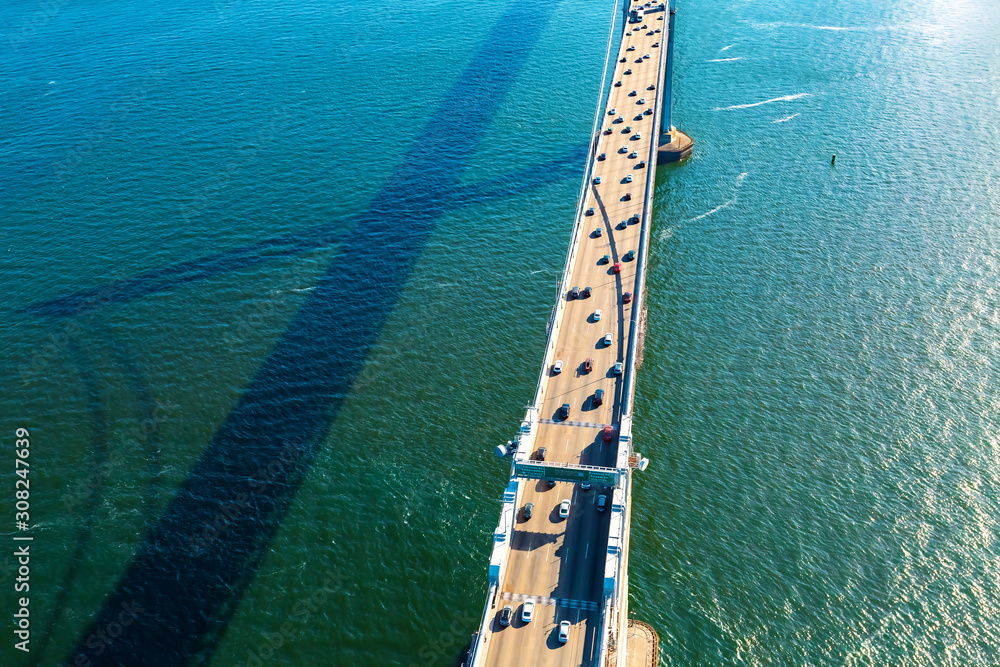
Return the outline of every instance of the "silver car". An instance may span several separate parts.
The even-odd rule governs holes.
[[[570,622],[567,620],[563,620],[559,625],[559,629],[558,638],[559,642],[564,644],[568,642],[569,633],[570,627]]]

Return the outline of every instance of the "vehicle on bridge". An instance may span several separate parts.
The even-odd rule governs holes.
[[[570,626],[570,622],[567,620],[565,620],[560,623],[559,627],[559,631],[558,638],[559,642],[564,644],[568,642]]]
[[[513,613],[513,607],[509,605],[504,606],[499,615],[499,621],[500,625],[505,627],[510,625],[512,619]]]
[[[565,499],[561,501],[559,509],[559,516],[564,519],[568,517],[570,509],[570,499]]]
[[[523,603],[522,607],[522,611],[521,618],[523,623],[528,624],[532,621],[535,604],[534,600],[528,600]]]

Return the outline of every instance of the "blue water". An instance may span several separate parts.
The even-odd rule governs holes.
[[[489,542],[507,469],[492,458],[492,446],[509,438],[532,394],[572,219],[601,71],[611,4],[564,0],[554,4],[425,2],[380,6],[274,0],[220,0],[211,3],[8,3],[0,9],[0,221],[2,307],[0,373],[2,431],[31,430],[31,654],[0,639],[0,664],[57,665],[83,656],[94,664],[452,665],[482,614]],[[685,0],[678,15],[673,121],[697,140],[692,159],[658,171],[650,260],[648,330],[638,388],[636,441],[652,465],[639,479],[633,514],[631,610],[660,631],[664,665],[988,665],[996,663],[996,393],[993,388],[1000,216],[1000,8],[984,0],[949,3],[711,3]],[[2,613],[16,611],[9,559],[0,564]]]

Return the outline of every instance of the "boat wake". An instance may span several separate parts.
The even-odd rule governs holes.
[[[727,107],[718,107],[713,110],[715,111],[735,110],[742,109],[751,108],[763,105],[777,102],[790,101],[810,96],[810,93],[800,93],[798,94],[790,95],[771,99],[759,102],[739,105],[735,105]]]

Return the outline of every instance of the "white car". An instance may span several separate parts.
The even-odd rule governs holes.
[[[600,176],[596,176],[594,179],[594,184],[601,184],[601,180],[602,180]]]
[[[608,332],[605,336],[604,335],[603,342],[605,346],[610,346],[612,343],[613,338],[612,337],[612,333]]]
[[[565,499],[560,502],[559,516],[564,519],[568,517],[570,509],[570,499]]]
[[[596,309],[593,316],[595,322],[600,321],[602,316],[602,310],[600,309]]]
[[[633,180],[631,175],[629,174],[628,176],[627,174],[624,180],[625,183],[631,183]]]
[[[535,602],[531,600],[528,600],[523,603],[522,610],[521,619],[525,624],[529,624],[533,617],[533,611],[535,606]]]
[[[633,151],[629,156],[629,158],[637,158],[638,154],[637,151]],[[626,145],[625,150],[627,150],[627,146]]]
[[[637,104],[642,105],[640,104],[645,104],[645,98],[640,98],[637,103]]]
[[[614,115],[616,114],[616,110],[615,108],[611,108],[608,113],[608,115]]]
[[[557,360],[553,365],[552,371],[554,375],[555,374],[561,373],[563,369],[563,360]]]
[[[568,642],[569,631],[570,627],[570,622],[567,620],[565,620],[560,623],[558,636],[559,642],[564,644]]]

